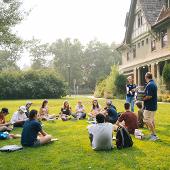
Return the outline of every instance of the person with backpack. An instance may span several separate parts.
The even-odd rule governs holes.
[[[89,133],[89,137],[91,144],[92,148],[95,150],[111,150],[113,147],[112,143],[112,139],[113,125],[110,123],[106,123],[105,120],[105,116],[102,114],[100,113],[96,115],[96,119],[97,123],[95,124],[89,125],[87,128]]]
[[[128,131],[130,134],[134,134],[135,129],[138,129],[138,124],[137,115],[136,117],[135,113],[131,112],[130,109],[130,105],[129,103],[125,103],[124,106],[124,107],[126,111],[122,114],[121,115],[118,119],[118,121],[116,123],[117,126],[121,127],[123,126],[122,124],[123,120],[125,125],[124,126]]]
[[[38,114],[37,110],[31,110],[29,116],[29,118],[24,124],[21,137],[21,142],[22,146],[27,146],[31,147],[34,146],[38,146],[49,143],[50,142],[52,138],[51,135],[49,135],[45,132],[43,130],[40,123],[37,120],[37,112]]]

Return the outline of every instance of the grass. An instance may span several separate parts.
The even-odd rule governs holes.
[[[0,170],[37,170],[42,169],[49,170],[69,170],[87,170],[91,169],[96,170],[106,170],[110,169],[123,170],[136,169],[134,170],[143,169],[151,170],[158,169],[162,169],[166,170],[170,169],[170,136],[169,138],[170,130],[170,104],[159,104],[159,108],[156,114],[156,124],[158,135],[161,140],[156,142],[151,142],[147,140],[142,141],[134,138],[133,137],[134,145],[132,148],[117,150],[116,147],[111,151],[106,152],[104,151],[93,151],[89,144],[88,136],[86,128],[88,124],[85,120],[81,121],[74,121],[62,122],[61,120],[57,120],[54,122],[45,122],[44,130],[56,137],[60,140],[48,145],[36,148],[25,148],[24,150],[10,153],[6,153],[0,152]],[[18,106],[25,104],[26,100],[15,100],[11,101],[0,101],[0,107],[8,107],[11,113],[12,113],[17,110]],[[74,110],[77,100],[81,98],[86,108],[86,111],[89,112],[91,105],[91,99],[86,97],[78,97],[74,98],[69,98],[70,103]],[[49,105],[50,113],[59,113],[61,105],[65,99],[60,99],[58,100],[49,100]],[[10,140],[0,141],[0,147],[9,144],[20,144],[19,138],[14,140]],[[114,100],[114,103],[119,111],[123,111],[123,105],[124,101],[118,100]],[[37,109],[40,107],[42,100],[32,100],[34,104],[33,104],[32,108]],[[99,99],[99,103],[104,107],[105,100],[103,99]],[[18,128],[13,131],[13,133],[20,133],[22,129]],[[144,129],[144,134],[149,134],[149,130]],[[11,114],[10,114],[7,119],[10,119]]]

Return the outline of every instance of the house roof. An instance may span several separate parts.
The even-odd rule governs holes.
[[[163,24],[168,23],[170,23],[169,20],[170,22],[170,8],[166,9],[162,8],[162,10],[157,20],[157,21],[153,26],[154,28],[159,27]]]
[[[162,9],[165,4],[165,1],[163,0],[139,0],[142,10],[147,21],[151,26],[155,24],[159,16]],[[131,0],[131,3],[129,13],[128,13],[129,15],[126,20],[126,30],[124,43],[128,44],[130,43],[131,33],[132,35],[134,21],[135,15],[135,9],[137,2],[137,0]]]
[[[146,18],[146,19],[151,26],[156,22],[162,9],[164,4],[165,4],[165,1],[163,0],[139,0],[143,11]]]

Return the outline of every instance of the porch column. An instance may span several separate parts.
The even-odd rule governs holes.
[[[142,85],[141,84],[141,77],[140,68],[138,68],[138,86]]]
[[[151,67],[150,71],[155,79],[155,69],[154,64],[151,64],[150,69]]]
[[[160,68],[159,63],[156,63],[157,67],[157,83],[160,84]]]
[[[137,69],[135,67],[133,73],[134,71],[134,83],[137,84]]]

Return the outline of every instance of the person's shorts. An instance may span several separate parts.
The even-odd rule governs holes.
[[[154,120],[155,111],[152,111],[144,110],[143,115],[144,116],[143,121],[146,122],[151,122],[151,124]]]
[[[42,145],[41,144],[39,139],[38,139],[34,142],[33,147],[35,147]]]

